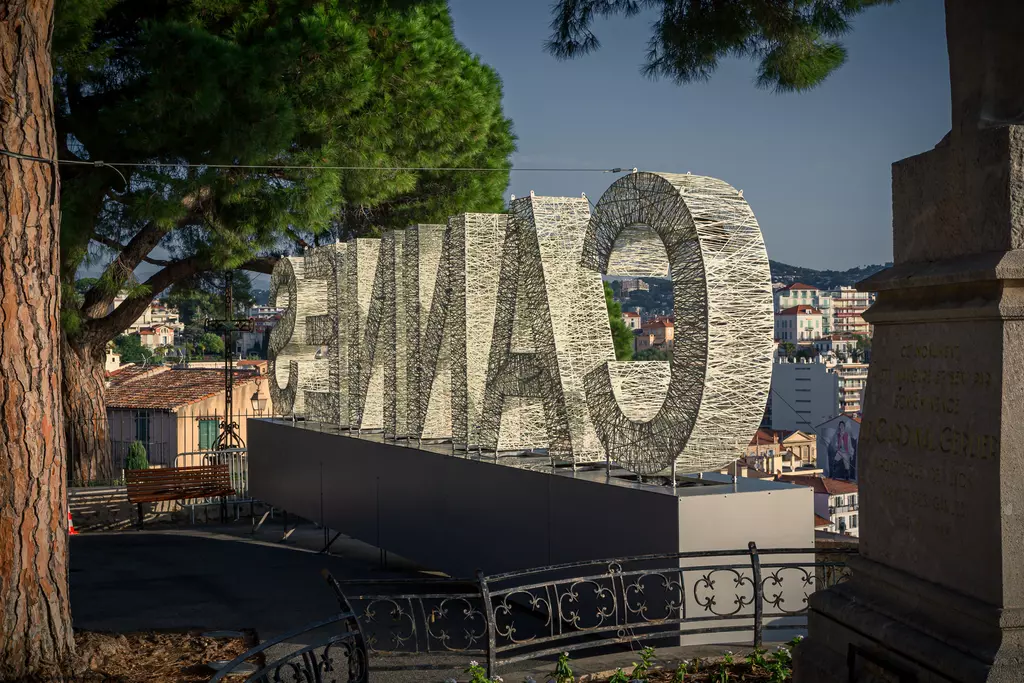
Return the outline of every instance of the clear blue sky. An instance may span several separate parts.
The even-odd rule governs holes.
[[[709,83],[678,86],[667,80],[651,81],[640,74],[652,16],[600,20],[594,28],[603,45],[598,52],[570,62],[559,62],[542,50],[549,33],[550,0],[450,0],[457,38],[499,72],[504,82],[504,106],[519,138],[515,166],[629,167],[717,176],[743,190],[764,231],[770,258],[795,265],[839,269],[891,260],[891,162],[932,148],[951,126],[943,3],[936,0],[903,0],[898,5],[871,9],[855,20],[853,32],[847,36],[848,63],[822,86],[808,93],[779,95],[754,88],[756,63],[734,60],[724,62]],[[584,192],[595,201],[615,176],[604,174],[514,173],[509,190],[513,194],[574,195]]]

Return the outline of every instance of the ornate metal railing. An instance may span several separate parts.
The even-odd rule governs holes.
[[[406,656],[446,654],[485,659],[490,676],[501,667],[524,660],[565,652],[685,635],[748,632],[755,647],[762,646],[765,631],[789,632],[783,640],[805,629],[808,595],[847,579],[846,550],[819,551],[812,548],[759,550],[752,541],[746,550],[696,552],[641,556],[565,564],[487,576],[479,572],[475,581],[457,579],[345,581],[370,656]],[[408,668],[428,668],[432,665],[413,664]],[[372,592],[352,591],[359,586]]]
[[[216,683],[231,676],[233,680],[242,680],[246,683],[318,683],[330,681],[334,683],[367,683],[369,679],[368,649],[360,631],[359,622],[334,578],[326,570],[322,573],[335,592],[342,611],[332,617],[318,621],[267,641],[243,653],[223,666],[209,683]],[[267,654],[272,654],[274,658],[267,663]]]

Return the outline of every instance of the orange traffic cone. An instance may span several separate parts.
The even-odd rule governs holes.
[[[78,535],[78,533],[75,529],[73,523],[71,514],[69,509],[68,513],[69,535]]]

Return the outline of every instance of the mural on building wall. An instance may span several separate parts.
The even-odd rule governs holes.
[[[857,452],[859,441],[860,418],[847,414],[842,414],[819,425],[816,429],[818,440],[818,464],[826,476],[837,479],[857,481]]]

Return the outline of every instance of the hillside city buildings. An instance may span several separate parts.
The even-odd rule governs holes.
[[[152,329],[157,326],[164,326],[178,333],[184,330],[185,325],[181,322],[178,310],[167,306],[159,300],[153,300],[142,314],[125,330],[123,334],[138,334],[143,329],[148,328]],[[116,308],[128,297],[124,294],[118,294],[108,308],[108,314]]]
[[[857,291],[853,287],[842,286],[829,290],[823,290],[801,283],[794,283],[774,290],[773,297],[776,314],[800,306],[808,306],[816,310],[821,319],[820,335],[829,335],[833,333],[870,336],[872,332],[870,324],[863,319],[862,315],[873,301],[871,293]]]
[[[154,300],[138,318],[122,334],[138,336],[142,346],[152,351],[170,349],[183,344],[182,334],[186,328],[177,309],[168,306],[159,300]],[[235,357],[242,358],[255,355],[265,358],[267,335],[280,319],[284,309],[258,304],[248,309],[245,316],[255,321],[253,331],[235,333]],[[120,359],[115,350],[109,348],[104,368],[109,372],[120,368]],[[115,298],[110,307],[110,312],[125,300],[126,295],[120,295]],[[636,322],[639,330],[639,315]]]
[[[656,316],[642,323],[639,329],[634,331],[634,353],[650,349],[670,351],[674,343],[674,321],[669,317]]]
[[[620,279],[620,295],[624,296],[634,291],[649,291],[650,287],[648,283],[641,279],[635,278]]]
[[[774,290],[776,341],[779,349],[773,370],[772,389],[765,421],[774,429],[807,429],[842,414],[859,415],[863,409],[863,396],[867,381],[872,327],[862,316],[873,301],[872,295],[846,286],[824,291],[802,283],[794,283]]]

